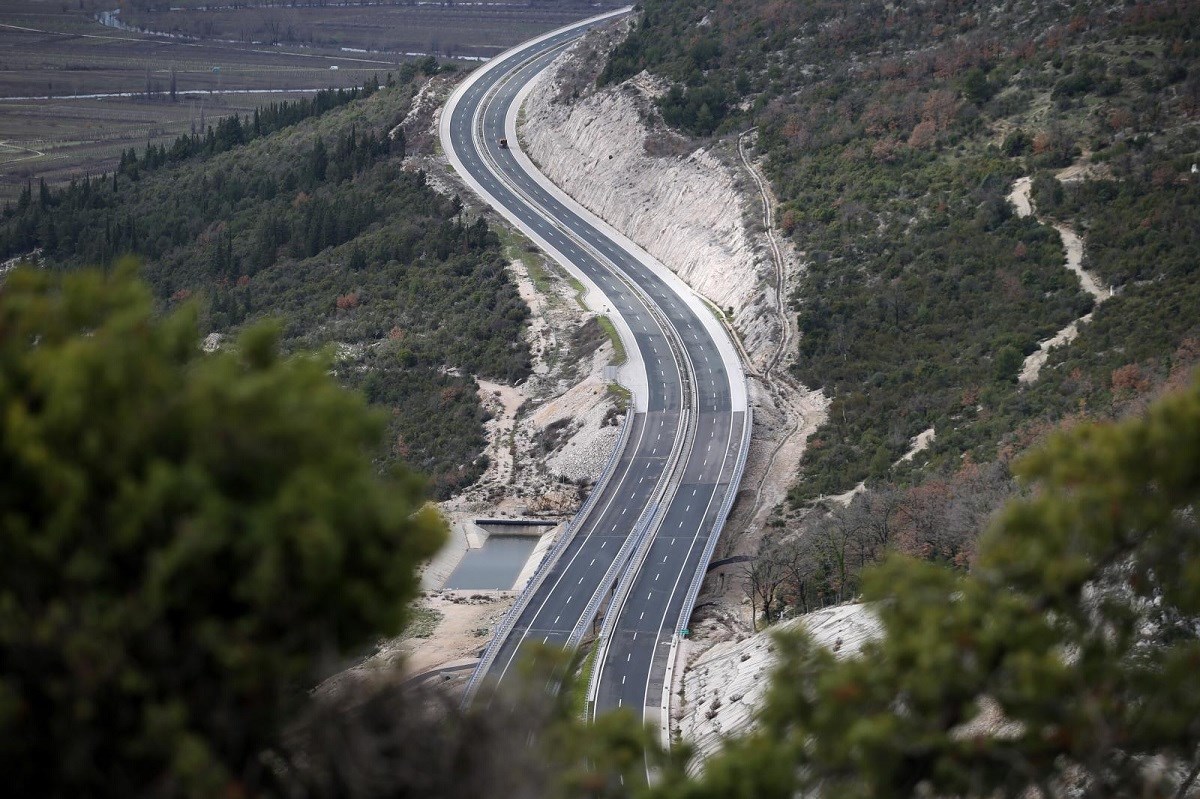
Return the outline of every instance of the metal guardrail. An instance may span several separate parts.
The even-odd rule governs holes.
[[[753,422],[751,405],[749,401],[748,382],[743,372],[743,382],[746,390],[747,402],[743,424],[742,440],[726,496],[719,511],[702,558],[698,563],[697,570],[690,585],[675,628],[676,632],[672,635],[660,706],[661,714],[660,727],[661,741],[664,749],[669,749],[671,744],[670,700],[678,651],[678,644],[681,639],[681,632],[688,623],[714,551],[734,502],[747,461]]]
[[[614,272],[630,289],[642,299],[644,305],[663,331],[681,374],[681,406],[686,405],[686,409],[681,408],[681,416],[674,445],[663,473],[665,480],[660,479],[657,497],[647,504],[647,510],[642,513],[633,531],[623,544],[612,564],[594,593],[576,627],[568,638],[568,646],[578,645],[603,601],[605,593],[619,569],[626,569],[627,573],[637,570],[630,567],[630,552],[642,550],[642,540],[654,526],[655,517],[660,511],[660,505],[672,488],[673,476],[686,440],[694,436],[696,413],[696,394],[692,387],[695,383],[694,367],[665,316],[645,291],[611,260],[585,242],[581,242],[595,257],[612,265]]]
[[[677,335],[667,335],[675,360],[686,365],[686,376],[680,382],[688,408],[680,410],[687,420],[683,434],[677,437],[669,465],[664,471],[667,478],[654,505],[654,509],[636,537],[636,554],[629,559],[625,572],[613,593],[613,600],[606,612],[597,640],[596,667],[592,670],[587,690],[586,715],[594,705],[603,671],[608,643],[617,619],[650,548],[654,541],[656,532],[669,508],[668,495],[673,499],[684,474],[680,467],[680,458],[685,449],[690,450],[694,443],[699,417],[698,394],[693,388],[696,382],[694,366]],[[662,316],[662,310],[647,296],[644,301],[653,314]],[[597,603],[584,618],[590,620],[598,609]],[[665,319],[659,319],[659,324],[675,333]],[[606,574],[606,586],[611,578]]]
[[[658,502],[654,502],[643,512],[632,531],[623,543],[587,605],[579,621],[568,637],[567,646],[573,647],[579,644],[596,615],[618,572],[626,569],[633,551],[639,548],[654,517],[658,511]],[[604,634],[603,627],[598,638],[602,638]]]
[[[635,412],[631,405],[624,416],[617,441],[600,476],[586,500],[573,517],[550,551],[543,557],[542,561],[522,592],[497,627],[468,683],[464,694],[463,705],[469,704],[478,690],[483,677],[493,664],[500,648],[511,632],[517,620],[541,586],[550,570],[555,565],[586,519],[610,481],[628,442]]]
[[[675,629],[682,630],[689,621],[697,597],[707,572],[707,566],[710,561],[721,532],[736,499],[737,491],[746,465],[751,438],[753,418],[752,407],[749,398],[748,383],[743,373],[743,381],[746,385],[747,402],[743,424],[742,441],[726,495],[715,521],[703,555],[688,590],[687,596]]]
[[[706,569],[733,504],[747,460],[752,426],[752,412],[747,402],[742,431],[742,439],[729,484],[729,488],[716,517],[702,557],[697,566],[697,570],[689,586],[685,601],[675,628],[664,681],[664,698],[668,695],[671,687],[677,650],[678,630],[683,629],[689,618],[706,573]],[[598,638],[604,648],[618,614],[609,613]],[[602,663],[593,670],[588,691],[589,700],[594,700],[598,687]],[[669,706],[663,706],[664,741],[664,746],[669,746]],[[627,576],[637,570],[630,569]]]

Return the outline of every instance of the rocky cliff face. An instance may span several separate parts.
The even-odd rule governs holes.
[[[584,38],[532,90],[526,101],[521,135],[522,145],[546,175],[575,199],[639,244],[725,313],[732,311],[733,323],[751,360],[759,367],[772,355],[782,336],[782,322],[777,310],[774,266],[763,244],[750,230],[747,221],[755,213],[738,187],[739,176],[735,165],[736,151],[721,155],[705,147],[695,148],[658,124],[651,100],[664,88],[644,74],[616,86],[593,92],[589,65],[603,65],[595,39]]]
[[[841,657],[856,654],[865,642],[879,635],[879,621],[865,604],[852,604],[823,609],[787,622],[739,641],[731,641],[714,645],[689,664],[681,680],[682,702],[677,703],[673,723],[683,738],[696,746],[700,758],[706,758],[718,749],[723,738],[749,732],[752,727],[754,715],[761,703],[776,663],[773,632],[800,629],[806,630],[815,642],[832,650]]]

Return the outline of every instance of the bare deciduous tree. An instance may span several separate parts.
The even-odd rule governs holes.
[[[744,564],[742,569],[743,583],[751,601],[753,617],[757,625],[758,611],[761,607],[764,622],[769,625],[778,618],[781,607],[780,590],[787,578],[787,572],[784,566],[784,558],[781,552],[772,545],[765,548],[761,548],[756,558]]]

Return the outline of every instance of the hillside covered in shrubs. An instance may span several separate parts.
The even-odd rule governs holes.
[[[403,121],[419,79],[409,70],[404,81],[371,82],[361,90],[330,92],[261,109],[251,118],[228,118],[201,135],[181,137],[174,146],[127,152],[117,173],[81,180],[59,190],[31,184],[18,202],[0,215],[0,258],[40,249],[42,262],[56,269],[108,264],[129,254],[144,259],[143,273],[164,309],[189,301],[200,305],[202,332],[226,334],[264,316],[280,321],[285,349],[336,349],[335,369],[345,384],[362,389],[371,403],[389,410],[392,422],[381,457],[402,459],[430,477],[433,496],[444,497],[475,479],[484,470],[482,411],[472,374],[514,382],[529,373],[530,357],[521,333],[529,314],[506,272],[498,240],[483,221],[463,218],[461,202],[433,191],[422,171],[405,168]]]
[[[809,441],[791,496],[793,512],[864,482],[879,494],[859,500],[874,508],[805,522],[777,520],[783,539],[805,525],[840,526],[866,555],[847,559],[843,535],[812,558],[825,601],[854,595],[856,565],[891,547],[950,562],[969,563],[981,518],[1005,496],[1009,460],[1059,425],[1124,415],[1185,376],[1200,357],[1200,138],[1200,6],[1174,0],[1120,4],[1017,2],[831,2],[707,3],[696,0],[646,0],[629,36],[612,53],[599,82],[612,85],[645,69],[670,82],[657,104],[664,122],[700,141],[757,129],[757,150],[780,202],[777,224],[803,254],[805,267],[791,297],[801,332],[794,374],[832,399],[828,420]],[[1098,306],[1063,265],[1063,243],[1051,223],[1067,224],[1084,239],[1083,264],[1113,295]],[[1036,382],[1019,383],[1023,360],[1057,331],[1095,308],[1071,344],[1052,350]],[[1007,196],[1021,176],[1032,176],[1037,218],[1018,218]],[[915,436],[932,427],[937,439],[911,462],[900,460]],[[923,529],[955,532],[935,542]]]

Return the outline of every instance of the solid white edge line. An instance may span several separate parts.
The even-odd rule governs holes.
[[[627,13],[631,6],[581,21],[550,32],[506,51],[475,71],[458,86],[443,107],[439,121],[439,136],[445,156],[461,179],[490,206],[511,224],[546,251],[565,269],[589,289],[588,293],[603,297],[610,308],[607,315],[616,328],[626,352],[626,361],[619,373],[623,378],[627,374],[645,374],[646,370],[640,349],[628,323],[620,314],[615,312],[616,303],[603,289],[573,264],[567,256],[507,208],[468,171],[452,145],[451,124],[454,112],[462,98],[483,76],[503,63],[528,48],[564,32]],[[632,393],[636,412],[648,411],[648,399],[646,390],[639,391],[634,380],[624,380],[620,383]],[[519,153],[514,135],[512,151]]]
[[[731,433],[733,413],[750,410],[745,381],[733,380],[734,375],[743,376],[740,358],[725,329],[699,294],[640,247],[603,220],[583,207],[544,176],[520,148],[516,146],[509,149],[527,174],[545,190],[588,222],[616,241],[648,269],[652,271],[681,299],[689,306],[714,341],[726,366],[731,400]],[[468,172],[451,145],[450,122],[458,102],[478,79],[513,55],[563,32],[627,13],[632,8],[626,7],[563,27],[506,51],[477,70],[458,87],[444,106],[439,124],[439,135],[447,158],[463,180],[507,220],[533,240],[537,242],[586,287],[602,296],[615,308],[611,297],[558,250],[507,209]],[[610,314],[627,351],[629,366],[636,352],[638,371],[645,375],[645,366],[631,329],[619,313]],[[517,92],[505,120],[505,134],[515,145],[517,141],[516,121],[519,109],[544,72]],[[673,669],[669,668],[663,691],[669,710],[670,673]],[[669,746],[669,717],[662,726],[663,742]],[[677,634],[673,634],[668,663],[677,651]],[[708,514],[716,494],[715,489],[704,517]],[[730,456],[727,445],[722,469]],[[676,593],[681,574],[671,595]],[[640,392],[634,395],[646,403]],[[665,614],[659,625],[659,631],[666,619]],[[736,489],[731,483],[728,490]]]
[[[586,208],[547,178],[520,147],[512,148],[513,156],[529,175],[557,200],[618,244],[664,282],[670,290],[686,303],[709,334],[722,358],[727,372],[730,392],[731,412],[747,409],[749,400],[744,380],[742,366],[740,356],[730,339],[727,330],[715,316],[707,301],[672,271],[611,225]],[[547,75],[548,69],[528,83],[516,94],[505,121],[505,133],[510,142],[516,142],[518,135],[516,124],[520,109],[531,90]]]

